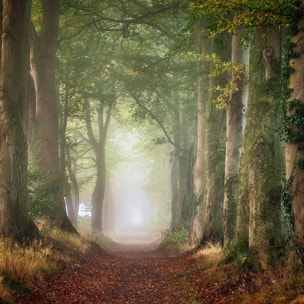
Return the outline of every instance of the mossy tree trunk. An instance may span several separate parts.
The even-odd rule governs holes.
[[[206,112],[206,148],[205,165],[206,169],[205,174],[206,192],[205,203],[204,226],[204,231],[203,240],[223,240],[223,208],[224,192],[225,158],[226,117],[226,111],[218,109],[215,103],[218,93],[213,89],[208,92],[209,93]],[[221,42],[217,43],[213,40],[211,43],[211,53],[215,53],[225,62],[229,61],[231,57],[231,39],[228,37],[222,37]],[[214,88],[219,85],[223,87],[227,84],[228,74],[224,72],[219,75],[210,79],[208,88]],[[214,67],[211,63],[211,74],[213,71]]]
[[[30,12],[31,2],[27,0],[1,0],[2,28],[0,86],[1,93],[0,100],[0,214],[0,234],[5,237],[20,241],[30,234],[30,224],[27,214],[29,208],[27,188],[27,112],[28,103],[27,101],[29,65],[29,32]]]
[[[249,49],[244,49],[241,44],[242,30],[238,30],[232,37],[232,58],[231,60],[233,64],[244,65],[241,71],[236,71],[232,73],[232,80],[234,88],[231,94],[231,97],[228,103],[226,123],[226,144],[225,167],[224,209],[224,245],[229,244],[233,239],[235,234],[236,218],[236,212],[238,196],[239,173],[240,155],[243,138],[243,134],[245,123],[245,115],[247,106],[248,92],[246,88],[246,83],[248,80],[244,73],[248,68]]]
[[[206,121],[206,107],[208,95],[208,77],[210,70],[210,64],[206,61],[200,61],[198,65],[199,73],[197,81],[197,108],[196,129],[194,151],[193,183],[194,200],[196,205],[194,216],[191,222],[190,231],[190,237],[189,237],[191,245],[198,246],[203,238],[203,228],[204,222],[203,216],[205,208],[204,202],[205,188],[205,143]],[[196,30],[196,37],[197,47],[199,54],[210,54],[210,40],[204,39],[202,37],[202,32],[206,23],[202,20],[197,23],[195,30]]]
[[[203,240],[207,241],[211,239],[215,241],[223,241],[223,207],[224,193],[225,147],[225,138],[226,132],[225,128],[226,124],[226,115],[225,110],[221,110],[217,109],[213,99],[215,95],[211,93],[208,101],[206,113],[207,122],[206,123],[206,174],[205,178],[206,186],[205,207],[204,218],[204,229]],[[212,88],[214,85],[214,80],[211,80]]]
[[[246,125],[246,139],[245,144],[248,175],[245,176],[249,191],[247,192],[249,204],[249,225],[248,230],[249,244],[249,248],[253,254],[258,256],[259,260],[263,263],[268,263],[271,255],[271,249],[276,246],[281,238],[281,207],[281,183],[283,156],[279,135],[277,131],[280,125],[280,117],[279,113],[281,90],[280,82],[281,56],[281,33],[278,29],[274,30],[267,28],[258,28],[255,35],[253,54],[250,67],[250,76],[248,109]]]
[[[291,90],[289,99],[287,101],[286,106],[287,110],[286,114],[289,121],[288,125],[285,149],[286,157],[286,178],[291,182],[289,187],[290,195],[292,198],[292,209],[294,217],[295,232],[299,242],[304,248],[304,125],[303,121],[304,111],[304,90],[303,88],[304,78],[304,14],[302,11],[302,16],[298,23],[298,32],[291,37],[292,47],[295,54],[289,61],[289,66],[292,70],[289,77],[288,85]]]

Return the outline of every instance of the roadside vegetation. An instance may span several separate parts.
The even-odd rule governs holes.
[[[161,250],[168,251],[177,254],[186,254],[192,249],[192,255],[196,260],[196,264],[183,274],[182,278],[175,288],[184,288],[192,291],[193,295],[191,303],[238,303],[247,304],[252,303],[257,304],[268,303],[283,304],[287,303],[291,304],[304,303],[304,270],[300,255],[292,250],[288,250],[279,258],[274,259],[270,264],[257,266],[256,261],[250,253],[244,254],[244,252],[234,252],[233,258],[231,258],[231,249],[222,247],[220,243],[207,242],[204,246],[194,249],[188,246],[188,239],[183,229],[174,231],[170,231],[164,238],[160,246]]]
[[[15,291],[24,292],[31,290],[37,280],[39,280],[44,275],[55,271],[62,266],[72,263],[78,263],[82,255],[90,248],[91,244],[88,240],[77,234],[65,232],[55,228],[51,228],[47,221],[37,221],[37,224],[40,229],[40,234],[39,238],[27,244],[19,244],[3,238],[0,239],[0,303],[13,303],[10,302]]]

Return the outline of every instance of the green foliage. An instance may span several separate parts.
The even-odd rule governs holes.
[[[170,229],[170,230],[166,232],[164,239],[161,244],[160,247],[161,248],[178,249],[181,248],[184,243],[184,242],[188,240],[189,232],[185,225],[182,225],[178,228],[180,229]]]
[[[34,218],[44,217],[49,218],[51,213],[56,207],[55,202],[50,199],[53,195],[55,193],[58,191],[59,181],[56,181],[50,184],[47,180],[50,173],[46,173],[41,171],[37,169],[30,168],[28,172],[28,186],[29,198],[31,206],[29,214],[31,218],[36,219]]]
[[[296,196],[297,192],[297,190],[293,193],[290,192],[290,188],[294,180],[294,170],[293,170],[290,177],[287,179],[284,174],[283,180],[282,195],[282,208],[284,220],[285,227],[287,235],[287,239],[290,243],[290,245],[294,246],[295,242],[295,221],[292,209],[292,201],[295,196]]]
[[[201,0],[196,0],[191,3],[190,8],[192,12],[189,23],[188,28],[198,20],[204,17],[209,23],[208,28],[210,37],[225,32],[231,33],[236,29],[246,27],[248,32],[253,26],[275,26],[292,23],[296,18],[297,20],[303,6],[302,1],[286,0],[244,0],[240,1],[228,0],[209,0],[205,1]],[[293,26],[293,32],[295,32],[295,27]]]
[[[225,85],[217,85],[208,89],[213,92],[214,90],[216,97],[214,101],[218,109],[223,109],[227,107],[231,92],[237,92],[239,89],[236,81],[241,79],[248,74],[244,65],[222,60],[216,53],[208,54],[200,54],[196,52],[189,52],[183,56],[185,56],[191,60],[200,61],[212,64],[212,68],[209,75],[210,79],[216,79],[217,77],[221,77],[225,78],[233,73],[234,77],[234,81],[228,81]]]
[[[285,46],[285,50],[283,59],[282,74],[282,99],[281,103],[283,132],[287,143],[291,143],[298,144],[298,150],[304,150],[304,106],[298,99],[289,99],[292,91],[288,86],[288,82],[290,75],[293,71],[293,69],[289,67],[290,60],[299,56],[299,54],[295,49],[295,44],[288,40]],[[304,168],[304,159],[300,159],[297,163],[295,163],[292,171],[288,179],[285,176],[283,180],[282,199],[282,207],[288,242],[291,249],[301,252],[300,244],[297,241],[295,230],[295,221],[292,208],[292,202],[298,191],[298,185],[296,185],[295,190],[291,191],[295,178],[294,176],[296,167],[302,171]],[[297,23],[301,15],[301,12],[295,12],[293,21],[288,28],[288,32],[291,36],[298,32]],[[296,5],[303,5],[300,1],[295,1]]]

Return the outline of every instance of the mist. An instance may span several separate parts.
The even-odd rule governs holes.
[[[105,198],[103,204],[102,227],[103,234],[118,243],[131,244],[145,244],[158,242],[161,238],[164,231],[168,229],[171,223],[171,210],[170,201],[171,193],[169,185],[169,160],[159,156],[159,152],[160,146],[155,146],[155,151],[151,150],[147,154],[140,142],[140,135],[122,130],[115,130],[111,136],[108,145],[112,147],[110,150],[116,152],[120,159],[114,167],[109,168],[107,177]],[[91,192],[90,186],[83,189],[79,214],[80,222],[85,223],[85,229],[89,232],[89,225],[91,214],[91,206],[90,202]],[[158,171],[157,165],[160,161],[168,164],[163,173]],[[167,179],[166,183],[161,179]]]

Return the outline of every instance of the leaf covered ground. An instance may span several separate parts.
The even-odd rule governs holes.
[[[14,303],[22,304],[39,303],[49,303],[80,304],[99,303],[114,304],[118,303],[131,304],[167,304],[228,303],[304,303],[298,293],[273,297],[267,293],[254,295],[255,291],[265,285],[275,284],[268,275],[250,271],[243,271],[235,272],[236,265],[231,265],[215,267],[209,265],[207,260],[192,253],[176,256],[160,251],[146,251],[138,246],[116,248],[115,250],[107,251],[97,246],[92,246],[78,262],[64,265],[60,270],[44,276],[35,282],[31,288],[15,294]]]

